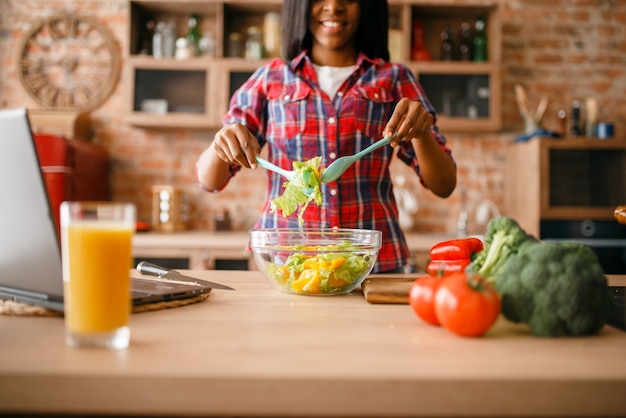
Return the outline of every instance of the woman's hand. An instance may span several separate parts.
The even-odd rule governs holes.
[[[413,101],[406,98],[402,98],[395,107],[394,111],[385,128],[384,133],[384,137],[390,137],[395,133],[397,133],[396,137],[391,141],[393,147],[404,141],[409,141],[414,138],[418,138],[429,134],[431,128],[433,123],[433,116],[417,101]]]
[[[387,137],[391,137],[395,131],[397,136],[389,143],[394,147],[405,141],[411,142],[419,164],[422,181],[436,196],[447,197],[452,193],[456,185],[456,167],[451,157],[445,152],[432,134],[433,116],[418,102],[403,98],[398,103],[383,133]]]
[[[260,151],[260,147],[257,139],[249,131],[243,124],[233,124],[224,127],[217,132],[210,146],[205,149],[198,159],[196,165],[196,174],[198,181],[204,189],[212,191],[220,190],[228,181],[231,176],[230,170],[230,166],[234,164],[248,168],[257,168],[256,157]]]
[[[257,168],[256,157],[260,152],[260,146],[256,137],[242,124],[237,123],[230,125],[224,126],[217,132],[211,145],[216,155],[223,161],[229,165],[234,164],[249,168]]]

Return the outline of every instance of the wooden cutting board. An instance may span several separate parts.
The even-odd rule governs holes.
[[[362,283],[361,287],[365,297],[368,302],[374,304],[409,304],[409,293],[413,283],[420,274],[406,274],[382,275],[371,275]]]
[[[368,302],[374,304],[408,304],[408,297],[412,284],[420,276],[419,272],[414,274],[378,275],[377,274],[371,275],[362,283],[361,287],[365,297]],[[606,275],[610,286],[626,286],[626,275]]]

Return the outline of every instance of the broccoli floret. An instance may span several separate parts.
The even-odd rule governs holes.
[[[590,335],[597,333],[607,321],[612,304],[608,283],[594,251],[586,245],[573,242],[538,242],[533,245],[524,245],[515,256],[509,258],[495,278],[494,284],[501,296],[502,313],[509,321],[527,323],[534,335],[549,337]]]
[[[492,281],[492,277],[499,273],[500,270],[509,257],[516,254],[523,245],[528,245],[537,243],[538,241],[535,237],[527,233],[514,219],[504,216],[493,219],[489,222],[485,236],[485,245],[483,250],[476,255],[469,267],[470,270],[475,272],[486,279]]]

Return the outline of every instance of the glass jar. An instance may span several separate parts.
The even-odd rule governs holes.
[[[244,47],[243,38],[241,34],[237,32],[229,33],[227,53],[227,57],[243,57],[243,52]]]
[[[263,38],[262,33],[259,27],[255,26],[250,26],[247,31],[247,35],[245,51],[245,58],[251,60],[259,60],[264,57],[263,46]]]
[[[194,50],[193,46],[189,43],[188,39],[184,37],[179,37],[176,41],[176,49],[175,58],[178,60],[183,60],[191,58],[194,54]]]

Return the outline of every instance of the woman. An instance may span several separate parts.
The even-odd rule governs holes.
[[[229,110],[223,119],[224,125],[198,160],[196,169],[199,183],[208,191],[218,191],[225,187],[230,177],[242,168],[258,169],[255,158],[267,143],[269,161],[291,171],[293,161],[306,161],[316,156],[322,156],[322,168],[341,156],[354,154],[382,138],[396,134],[389,147],[384,147],[355,162],[337,181],[323,185],[324,200],[321,206],[310,204],[304,214],[305,226],[374,229],[382,231],[383,243],[374,272],[401,272],[410,254],[398,220],[398,209],[394,200],[389,165],[396,149],[397,156],[416,171],[423,185],[440,197],[449,197],[456,185],[456,166],[442,136],[435,125],[435,112],[411,71],[403,65],[390,63],[387,44],[388,24],[387,0],[285,0],[282,11],[283,52],[285,59],[276,59],[256,71],[232,97]],[[283,217],[281,212],[271,212],[270,201],[281,195],[285,179],[269,171],[268,197],[256,228],[298,227],[297,216]]]

